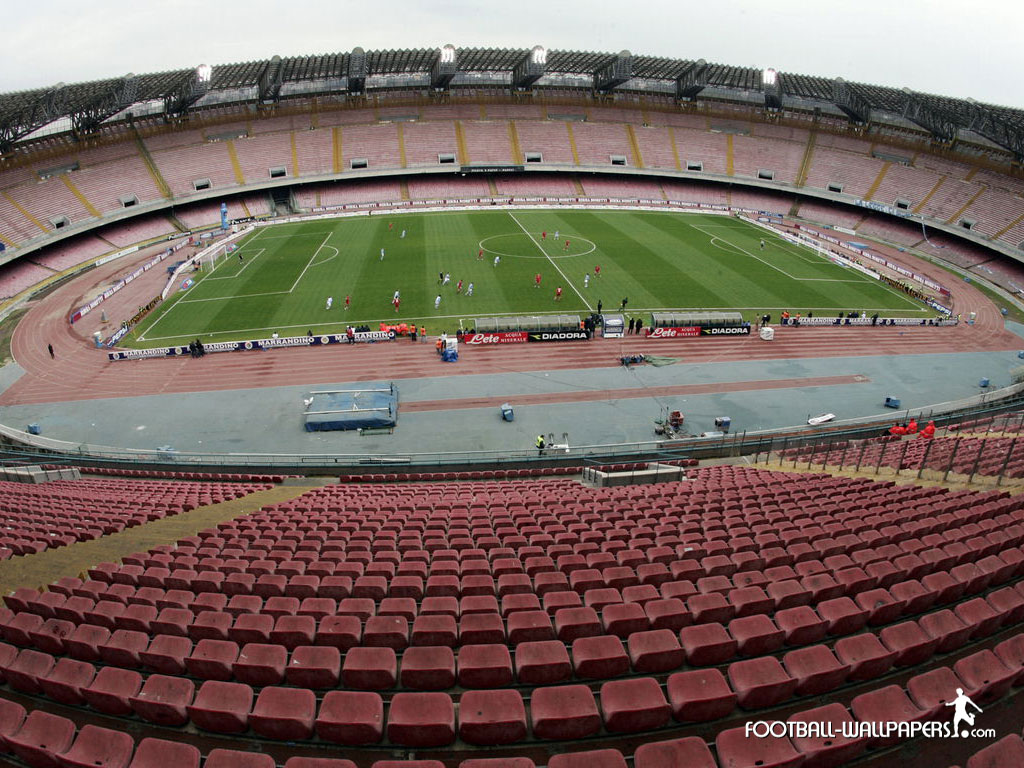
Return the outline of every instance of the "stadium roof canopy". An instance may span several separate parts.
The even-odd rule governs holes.
[[[523,90],[537,87],[587,89],[600,93],[629,92],[690,100],[709,97],[764,104],[766,108],[825,109],[859,123],[906,120],[924,129],[941,142],[980,136],[1024,160],[1024,111],[1016,109],[886,87],[785,72],[766,82],[760,69],[613,52],[544,51],[540,46],[530,49],[459,48],[367,51],[286,57],[125,77],[0,94],[0,152],[7,152],[21,142],[65,132],[84,137],[106,125],[130,119],[173,119],[193,110],[232,104],[258,103],[270,106],[282,100],[330,95],[344,98],[383,90],[494,87]]]

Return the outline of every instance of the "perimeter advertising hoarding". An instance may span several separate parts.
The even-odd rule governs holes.
[[[528,333],[524,331],[509,331],[505,332],[490,332],[466,334],[463,337],[463,343],[471,345],[485,345],[519,343],[526,343],[528,339]]]

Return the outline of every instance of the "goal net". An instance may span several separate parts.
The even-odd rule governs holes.
[[[238,248],[237,243],[222,243],[211,247],[199,256],[200,270],[206,272],[213,271],[224,259]]]

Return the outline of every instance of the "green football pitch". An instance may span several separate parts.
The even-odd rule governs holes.
[[[216,341],[345,331],[346,326],[401,321],[425,326],[430,334],[472,327],[475,317],[555,313],[588,314],[602,304],[605,312],[618,310],[627,298],[626,314],[650,321],[649,312],[664,310],[737,310],[750,320],[767,311],[776,319],[781,311],[826,313],[854,310],[901,316],[931,316],[931,312],[899,291],[740,220],[725,216],[665,212],[526,209],[494,211],[380,215],[284,224],[260,228],[242,240],[238,249],[195,275],[192,287],[176,291],[124,340],[128,346],[147,347],[184,343],[193,338]],[[397,313],[391,301],[398,290],[401,302]]]

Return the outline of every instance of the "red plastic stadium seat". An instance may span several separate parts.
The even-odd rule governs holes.
[[[26,717],[26,711],[24,707],[14,702],[4,699],[0,699],[0,753],[8,752],[8,749],[4,740],[8,736],[18,731],[22,726]]]
[[[564,608],[557,611],[554,616],[555,631],[559,639],[565,642],[571,642],[578,638],[600,635],[603,630],[597,613],[593,608],[583,607],[581,608]]]
[[[224,733],[241,733],[248,729],[248,719],[253,703],[253,690],[248,685],[217,681],[208,681],[203,683],[193,703],[187,706],[190,719],[195,725],[206,730]]]
[[[30,713],[19,730],[15,733],[5,737],[5,741],[15,755],[34,768],[49,768],[58,765],[57,756],[67,751],[71,744],[75,734],[75,724],[70,720],[36,709]]]
[[[573,665],[576,675],[581,678],[598,679],[605,679],[625,674],[629,671],[629,659],[621,640],[613,635],[603,635],[595,637],[580,637],[572,643],[572,653]]]
[[[387,726],[387,734],[389,741],[402,746],[422,748],[447,746],[455,741],[455,714],[453,702],[447,693],[399,693],[394,695],[391,701]]]
[[[145,738],[139,742],[129,768],[163,768],[168,765],[177,768],[199,768],[201,757],[201,753],[195,746],[180,742],[163,740],[154,738]]]
[[[941,667],[913,677],[907,682],[907,692],[913,703],[928,714],[927,719],[934,719],[948,715],[951,711],[946,707],[956,696],[955,690],[963,686],[962,682],[949,667]]]
[[[734,657],[738,646],[737,642],[720,623],[708,623],[685,627],[680,632],[680,641],[685,651],[688,662],[695,666],[704,666],[722,663]]]
[[[903,689],[898,686],[892,685],[853,697],[850,707],[855,717],[862,722],[917,722],[923,720],[928,713],[918,708],[907,696]],[[898,734],[888,737],[875,737],[869,741],[868,746],[873,747],[890,746],[899,740]]]
[[[414,620],[411,632],[411,646],[446,646],[453,647],[457,644],[458,638],[457,622],[453,616],[445,615],[419,615]],[[354,619],[358,623],[358,619]]]
[[[182,675],[186,672],[185,659],[190,655],[192,648],[192,641],[185,637],[170,635],[156,635],[151,641],[147,649],[139,651],[140,662],[148,669],[167,675]]]
[[[536,738],[566,740],[579,739],[596,734],[601,729],[601,718],[592,692],[586,685],[570,685],[558,687],[546,687],[535,689],[531,697],[531,714],[533,734]]]
[[[135,713],[147,721],[166,726],[181,726],[188,722],[187,706],[194,701],[195,687],[191,680],[179,677],[173,677],[155,674],[148,677],[138,694],[129,698],[129,702]]]
[[[377,648],[357,647],[349,650],[345,656],[342,672],[342,680],[347,687],[363,690],[380,690],[394,687],[397,679],[397,658],[393,648]]]
[[[829,635],[846,635],[862,630],[866,625],[870,614],[868,610],[860,607],[848,597],[840,597],[819,602],[816,610],[821,619],[827,622]]]
[[[953,670],[962,681],[969,696],[978,704],[994,701],[1009,691],[1017,674],[1017,670],[1007,668],[992,651],[982,650],[961,659],[954,663]]]
[[[445,690],[456,685],[456,666],[454,653],[449,646],[414,646],[405,650],[402,657],[401,674],[401,686],[417,690]],[[565,648],[559,643],[559,647]]]
[[[730,665],[727,672],[731,688],[736,692],[739,705],[746,709],[756,709],[775,705],[791,697],[795,692],[798,681],[789,675],[775,657],[760,657],[753,659],[735,662]]]
[[[236,681],[255,686],[274,685],[279,684],[284,680],[285,668],[288,663],[288,652],[282,645],[250,643],[243,646],[232,666],[233,677]]]
[[[50,673],[55,663],[53,656],[30,649],[23,649],[11,663],[5,666],[3,672],[9,684],[16,690],[29,694],[38,695],[41,691],[39,680]]]
[[[1019,734],[1010,734],[992,744],[981,749],[969,758],[965,768],[999,768],[1003,766],[1015,766],[1024,765],[1024,741]]]
[[[90,706],[106,714],[115,715],[128,715],[132,713],[130,698],[137,695],[142,685],[142,677],[138,672],[114,667],[103,667],[98,673],[90,685],[81,690],[82,696]]]
[[[288,759],[284,764],[284,768],[357,768],[355,763],[347,759],[335,758],[322,758],[302,757],[296,756]]]
[[[665,725],[669,720],[671,711],[659,684],[654,678],[638,678],[629,680],[610,681],[603,684],[600,691],[601,705],[606,729],[611,732],[626,733],[655,729]]]
[[[516,677],[521,685],[544,685],[568,680],[573,672],[569,656],[564,644],[560,640],[537,642],[524,642],[515,647],[515,657]]]
[[[939,640],[931,637],[924,632],[916,622],[910,621],[883,628],[878,634],[881,641],[889,650],[896,651],[897,655],[894,662],[896,666],[914,666],[922,663],[933,656]]]
[[[60,703],[75,706],[82,706],[86,703],[81,692],[82,688],[88,687],[95,678],[96,671],[94,666],[90,663],[69,658],[63,658],[58,660],[53,668],[46,677],[40,679],[40,685],[46,696]]]
[[[777,626],[767,615],[756,614],[735,619],[730,622],[728,626],[729,634],[737,640],[737,648],[740,654],[746,656],[753,656],[769,654],[781,648],[785,638],[785,632]]]
[[[871,679],[885,674],[892,667],[898,652],[891,651],[882,644],[875,634],[866,633],[850,637],[844,637],[837,641],[834,647],[835,656],[844,664],[850,666],[849,681],[859,681]]]
[[[501,644],[490,644],[486,645],[463,645],[458,654],[458,676],[459,684],[468,688],[497,688],[509,685],[512,681],[512,663],[508,646]]]
[[[791,740],[795,748],[806,757],[805,768],[845,765],[863,753],[867,746],[867,739],[863,737],[848,737],[843,735],[843,724],[855,721],[844,705],[832,703],[821,707],[799,712],[789,717],[788,722],[832,723],[832,736],[816,734],[804,736],[794,735]]]
[[[918,620],[918,624],[927,635],[938,640],[936,653],[944,653],[952,651],[962,646],[968,639],[974,628],[966,624],[950,610],[941,610],[921,616]]]
[[[645,743],[638,747],[634,755],[634,768],[678,768],[683,765],[689,768],[718,768],[718,764],[704,740],[698,737],[687,737],[680,739],[666,741]]]
[[[797,680],[796,695],[818,695],[837,688],[845,682],[850,670],[849,666],[840,662],[826,645],[816,645],[794,650],[784,655],[783,664],[790,675]]]
[[[186,667],[193,676],[205,679],[227,681],[232,679],[233,664],[237,661],[239,650],[238,646],[235,642],[229,641],[205,639],[199,641],[185,660]]]
[[[306,688],[316,689],[333,688],[337,686],[340,677],[341,657],[339,649],[329,646],[300,646],[293,651],[285,673],[286,679],[289,685]]]
[[[378,693],[345,691],[331,691],[324,696],[315,724],[316,732],[320,738],[336,743],[351,746],[374,744],[380,741],[383,735],[384,712],[382,699]]]
[[[312,690],[301,688],[265,687],[261,691],[249,716],[249,724],[255,733],[269,738],[293,741],[309,738],[312,734],[316,709],[316,697]]]
[[[1009,670],[1016,670],[1015,685],[1020,685],[1024,679],[1024,634],[1018,634],[996,645],[993,650],[995,654]]]
[[[751,738],[746,735],[746,729],[741,727],[726,730],[719,733],[716,738],[716,749],[719,761],[723,768],[753,768],[767,766],[774,768],[796,768],[804,763],[805,756],[797,750],[786,736],[779,737],[769,736],[762,738]]]
[[[100,765],[104,768],[122,768],[127,765],[134,751],[135,744],[133,738],[125,732],[85,724],[79,732],[71,748],[60,757],[60,763],[65,768],[95,768]]]
[[[643,607],[652,629],[667,629],[677,632],[686,626],[692,623],[692,616],[683,601],[676,598],[653,599],[645,603]]]
[[[460,699],[459,710],[459,736],[466,743],[481,746],[491,746],[509,744],[523,740],[527,735],[526,712],[521,694],[514,690],[492,690],[488,691],[466,691]]]
[[[360,643],[362,634],[362,624],[359,618],[354,616],[327,616],[320,620],[317,628],[315,644],[336,647],[342,650],[354,647]]]
[[[734,711],[737,701],[737,697],[719,670],[714,669],[690,670],[670,675],[667,682],[668,696],[673,715],[679,722],[704,722],[714,720],[727,715]]]

